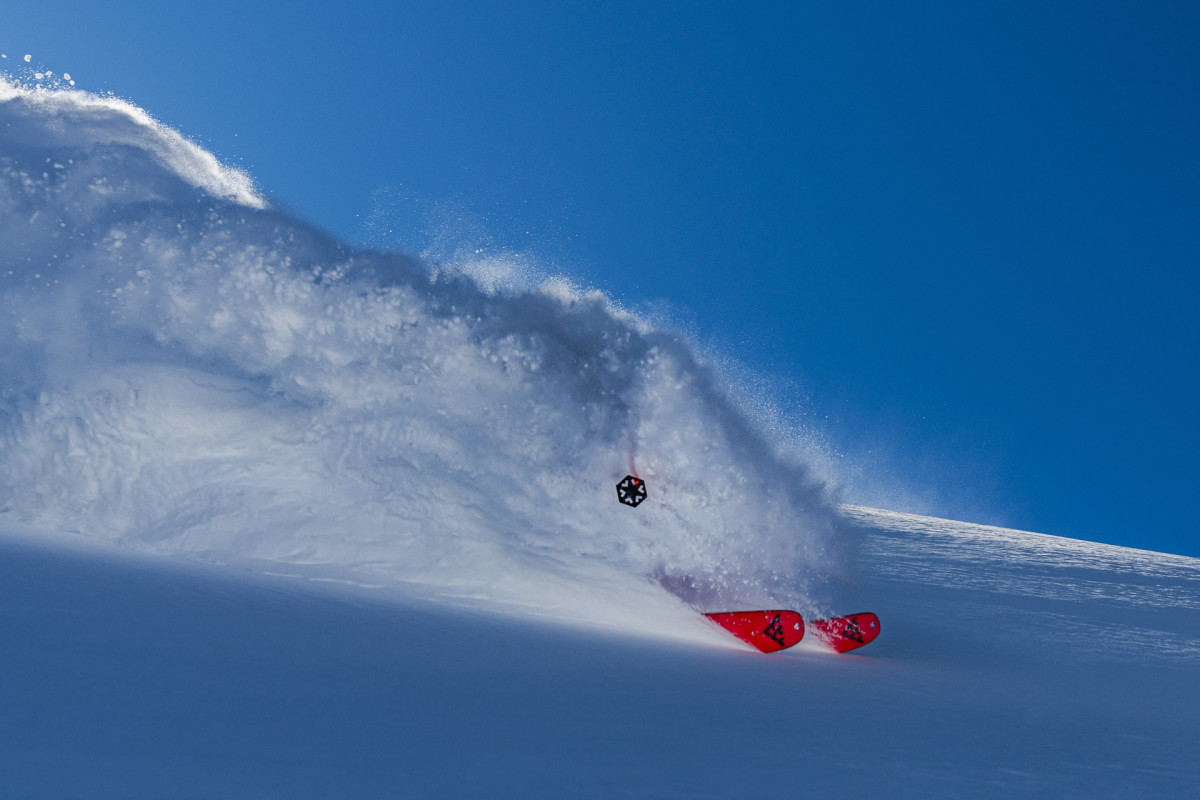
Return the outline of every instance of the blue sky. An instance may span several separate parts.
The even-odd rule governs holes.
[[[861,470],[861,496],[880,504],[1100,541],[1200,555],[1192,498],[1198,475],[1200,184],[1200,13],[1190,4],[957,4],[760,4],[756,10],[716,3],[197,3],[187,6],[126,0],[120,3],[29,3],[6,11],[0,42],[9,70],[28,52],[37,67],[70,73],[80,87],[125,96],[227,159],[245,166],[278,204],[349,241],[416,248],[446,230],[468,247],[517,250],[637,307],[667,307],[704,342],[773,379],[780,401]]]

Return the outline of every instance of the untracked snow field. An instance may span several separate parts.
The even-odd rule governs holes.
[[[861,545],[845,611],[875,609],[882,616],[883,634],[860,654],[834,655],[807,644],[771,657],[749,651],[713,626],[674,639],[420,600],[338,584],[279,578],[107,551],[35,544],[31,530],[7,530],[0,543],[0,793],[7,797],[956,797],[1190,797],[1200,790],[1200,560],[866,509],[846,509]]]

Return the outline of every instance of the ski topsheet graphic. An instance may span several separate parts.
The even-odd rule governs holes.
[[[748,611],[709,613],[705,615],[738,638],[765,653],[776,652],[793,646],[804,638],[805,623],[800,614],[790,610],[758,610]],[[857,614],[813,621],[808,625],[819,639],[840,653],[860,647],[874,640],[880,632],[879,619],[875,614],[866,612]]]
[[[855,649],[871,642],[877,637],[880,631],[879,619],[874,613],[862,613],[811,622],[810,627],[815,635],[840,653]]]
[[[743,641],[766,653],[778,651],[793,646],[804,637],[804,621],[799,613],[789,610],[760,610],[735,612],[711,613],[704,615],[712,620]]]

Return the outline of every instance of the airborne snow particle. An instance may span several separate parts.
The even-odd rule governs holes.
[[[24,57],[24,61],[28,64],[31,60],[31,55],[27,53]]]

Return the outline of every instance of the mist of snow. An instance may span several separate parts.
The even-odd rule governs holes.
[[[682,339],[617,308],[605,295],[552,279],[512,283],[455,265],[351,248],[268,206],[251,179],[128,102],[69,89],[28,87],[8,77],[0,85],[0,518],[150,551],[261,570],[381,586],[414,586],[493,603],[556,606],[574,615],[611,597],[643,593],[700,607],[786,603],[809,613],[821,604],[819,582],[835,565],[837,515],[827,488],[801,456],[783,451]],[[614,485],[628,471],[647,479],[653,500],[634,510],[617,504]]]

